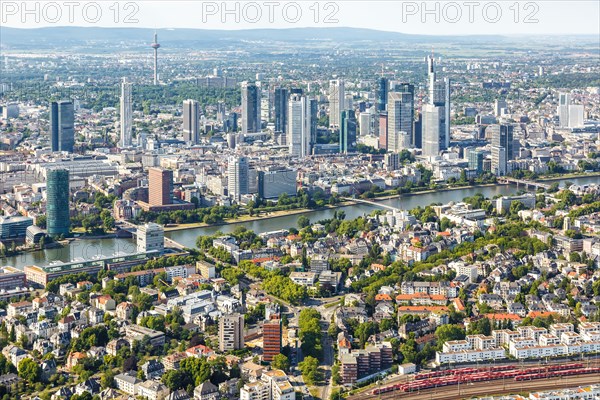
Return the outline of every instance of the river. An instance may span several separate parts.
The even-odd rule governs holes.
[[[18,268],[22,268],[27,265],[46,265],[53,261],[69,261],[75,258],[82,258],[87,259],[100,255],[109,256],[117,252],[130,253],[135,251],[134,241],[130,239],[76,240],[63,248],[25,253],[14,257],[8,257],[2,261],[2,265],[10,265]],[[381,203],[404,209],[410,209],[435,203],[447,203],[453,201],[457,202],[467,197],[480,193],[489,198],[499,195],[508,195],[515,194],[518,189],[513,185],[498,185],[473,188],[468,188],[411,195],[406,195],[402,197],[381,201]],[[219,231],[227,233],[241,225],[258,233],[296,227],[299,214],[239,223],[167,232],[166,236],[188,247],[194,247],[196,238],[201,235],[210,235]],[[338,208],[345,212],[347,219],[352,219],[369,213],[378,208],[367,204],[357,204]],[[311,222],[315,222],[332,217],[335,209],[326,209],[300,214],[309,218]],[[564,181],[581,184],[600,183],[600,176],[568,179]]]

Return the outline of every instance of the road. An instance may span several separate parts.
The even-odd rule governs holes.
[[[327,300],[321,302],[317,309],[321,315],[323,359],[321,365],[324,375],[324,383],[319,387],[320,397],[323,400],[328,400],[333,384],[331,370],[335,359],[333,341],[328,332],[332,317],[338,307],[337,305],[328,307],[327,306],[340,300],[341,296],[336,296],[336,297],[325,299]]]
[[[458,400],[475,396],[494,395],[526,392],[543,391],[552,389],[576,387],[600,382],[600,374],[590,374],[592,375],[573,376],[560,378],[542,379],[530,381],[523,381],[519,382],[512,380],[507,380],[503,381],[499,380],[462,385],[447,386],[442,388],[429,389],[411,393],[397,392],[392,392],[379,395],[374,395],[371,391],[348,397],[348,399],[359,399],[363,400],[374,399],[391,399],[422,400],[426,399],[435,400]]]

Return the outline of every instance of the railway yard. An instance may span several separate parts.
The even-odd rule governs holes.
[[[572,387],[585,384],[592,384],[600,382],[600,367],[575,362],[571,363],[530,366],[525,367],[517,365],[504,365],[476,368],[461,368],[415,374],[412,380],[389,383],[374,389],[367,390],[348,398],[353,399],[447,399],[460,399],[486,395],[528,392],[534,390]]]

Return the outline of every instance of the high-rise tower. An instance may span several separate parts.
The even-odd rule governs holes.
[[[132,143],[132,84],[127,82],[127,78],[123,78],[121,86],[120,111],[120,120],[121,138],[120,143],[122,148],[130,147]]]
[[[72,101],[51,102],[50,118],[51,136],[51,143],[52,151],[62,151],[72,153],[74,145],[74,105]]]
[[[70,195],[69,186],[69,171],[66,169],[53,169],[47,171],[47,197],[46,211],[47,221],[47,231],[49,236],[68,236],[70,228],[70,218],[69,199]]]
[[[155,33],[154,36],[154,41],[151,45],[151,46],[154,50],[154,85],[158,85],[158,49],[161,47],[157,39],[157,33]]]
[[[260,88],[253,82],[242,82],[242,134],[253,133],[257,133],[261,131],[261,113]]]
[[[183,101],[183,138],[186,143],[193,144],[197,144],[199,140],[199,128],[200,124],[199,109],[199,103],[195,100],[190,100]]]
[[[331,80],[329,86],[329,124],[331,128],[340,128],[341,114],[343,109],[345,109],[344,105],[345,101],[345,91],[344,80]]]

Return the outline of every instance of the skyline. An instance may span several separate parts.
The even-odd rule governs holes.
[[[163,29],[204,29],[230,31],[250,29],[271,29],[321,27],[336,27],[361,28],[406,34],[439,36],[444,35],[460,36],[481,35],[565,35],[596,35],[600,32],[596,18],[600,11],[598,2],[581,0],[565,3],[550,0],[533,2],[482,1],[473,6],[466,2],[427,2],[427,6],[423,7],[424,2],[378,0],[370,3],[347,0],[335,2],[318,2],[314,3],[285,1],[277,2],[277,6],[269,6],[267,2],[226,2],[231,8],[222,7],[223,2],[194,2],[177,0],[166,4],[147,0],[135,2],[98,3],[90,2],[81,3],[81,8],[68,9],[66,3],[43,1],[35,3],[29,14],[18,2],[3,2],[0,12],[3,26],[29,29],[47,27],[105,27]]]

